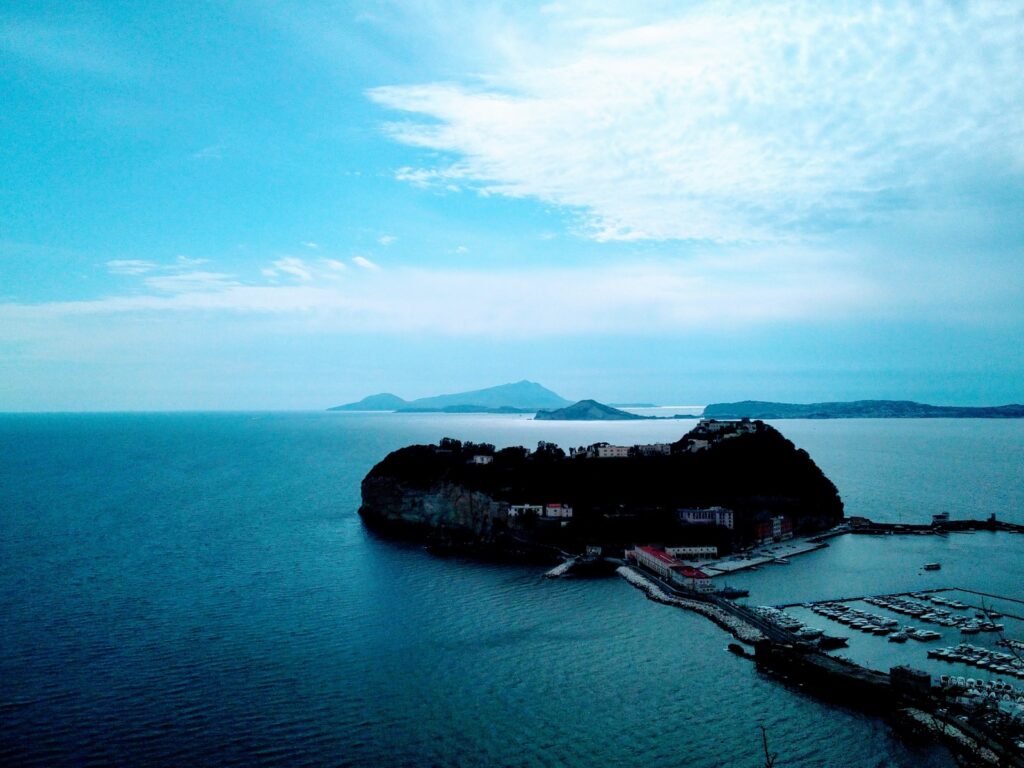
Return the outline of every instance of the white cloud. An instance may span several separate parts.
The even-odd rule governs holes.
[[[362,256],[356,256],[351,259],[353,263],[362,268],[368,270],[379,270],[380,268],[378,265],[367,258]]]
[[[917,206],[958,207],[971,199],[977,177],[992,169],[1019,181],[1024,167],[1024,18],[1015,2],[950,3],[906,1],[877,5],[858,3],[697,3],[654,19],[649,11],[641,19],[624,4],[612,13],[586,15],[587,4],[551,5],[536,28],[480,27],[465,33],[497,51],[485,76],[472,81],[381,87],[369,92],[377,103],[412,116],[387,128],[396,140],[451,158],[431,167],[400,168],[396,177],[420,187],[465,188],[512,197],[531,197],[578,211],[583,230],[596,240],[691,239],[716,241],[779,240],[869,220],[886,211]]]
[[[427,333],[488,338],[539,338],[586,334],[651,336],[692,332],[745,329],[790,322],[879,321],[927,316],[934,321],[979,324],[1019,321],[1024,299],[1019,286],[998,278],[998,272],[981,265],[968,270],[955,265],[933,271],[926,279],[907,280],[900,265],[880,262],[875,273],[867,274],[854,260],[837,253],[782,249],[733,251],[700,253],[689,261],[650,261],[583,268],[540,267],[492,272],[474,269],[427,269],[357,270],[341,281],[309,266],[311,280],[281,285],[245,284],[228,274],[199,272],[142,277],[143,285],[151,291],[84,301],[0,305],[0,341],[23,341],[30,337],[42,345],[50,335],[75,334],[79,317],[90,316],[116,326],[119,316],[178,317],[217,314],[248,319],[252,327],[266,330],[270,321],[299,332],[362,333]]]
[[[119,259],[115,260],[110,260],[106,262],[107,269],[112,274],[127,275],[138,275],[147,273],[162,268],[156,263],[148,260],[130,259]]]
[[[334,272],[339,272],[346,271],[348,267],[344,262],[334,259],[323,259],[322,262],[328,269]]]
[[[383,246],[388,246],[396,242],[397,238],[392,235],[385,234],[378,238],[378,243]]]
[[[304,248],[315,250],[320,248],[319,244],[315,242],[311,241],[304,241],[300,243]]]
[[[191,158],[195,160],[218,160],[223,159],[223,146],[219,144],[204,147],[191,155]]]
[[[287,256],[273,262],[273,269],[263,269],[263,274],[270,277],[276,276],[279,273],[283,273],[307,282],[312,279],[313,275],[311,270],[304,260],[295,257]]]
[[[214,291],[220,291],[238,284],[230,274],[201,271],[193,271],[180,273],[152,276],[145,279],[145,285],[155,290],[166,293],[180,293]]]

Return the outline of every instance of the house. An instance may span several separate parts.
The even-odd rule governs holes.
[[[755,529],[755,544],[764,544],[786,540],[792,538],[793,534],[792,522],[784,516],[775,516],[764,522],[758,523]]]
[[[604,442],[593,444],[586,449],[586,456],[589,458],[624,458],[629,456],[630,448],[626,446],[617,446]]]
[[[573,509],[570,505],[562,504],[547,504],[544,509],[543,516],[547,518],[554,518],[571,519],[573,515]]]
[[[719,506],[714,506],[707,508],[689,508],[679,509],[677,513],[680,521],[687,524],[704,525],[717,525],[730,529],[734,529],[734,514],[732,510]]]
[[[476,465],[487,465],[493,463],[493,456],[489,455],[482,454],[478,454],[473,456],[471,462]]]

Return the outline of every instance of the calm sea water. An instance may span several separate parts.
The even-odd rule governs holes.
[[[619,579],[545,581],[537,569],[433,558],[417,547],[378,540],[364,531],[356,514],[361,476],[391,449],[448,435],[504,445],[550,440],[565,445],[674,439],[689,427],[681,423],[558,424],[505,416],[330,414],[0,415],[0,763],[7,765],[259,765],[758,766],[760,723],[766,725],[781,766],[949,765],[941,751],[904,745],[878,720],[814,701],[758,675],[750,664],[725,652],[727,636],[702,618],[652,603]],[[1024,520],[1024,423],[1013,422],[917,421],[778,422],[835,480],[851,514],[924,521],[937,510]],[[1023,537],[977,535],[946,539],[845,539],[803,560],[739,577],[760,603],[920,585],[919,563],[942,558],[944,578],[1021,596]]]

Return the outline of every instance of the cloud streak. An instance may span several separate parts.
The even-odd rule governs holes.
[[[475,35],[501,37],[504,60],[478,80],[375,87],[368,96],[382,106],[410,116],[386,126],[393,139],[450,158],[432,166],[400,168],[396,177],[416,186],[454,190],[469,187],[488,194],[534,198],[578,211],[582,231],[597,240],[785,241],[866,222],[896,210],[967,206],[978,175],[991,171],[1024,188],[1024,47],[1024,18],[1013,4],[982,2],[956,4],[935,2],[885,4],[694,4],[689,10],[656,19],[593,18],[590,25],[576,7],[550,6],[545,22],[559,29],[559,45],[549,51],[510,45],[508,32],[482,28]]]

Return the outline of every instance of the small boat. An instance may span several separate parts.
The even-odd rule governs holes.
[[[941,564],[936,562],[928,563],[923,566],[924,570],[929,571],[936,571],[941,569]]]
[[[843,647],[848,645],[848,641],[846,637],[823,635],[818,640],[819,647],[824,650],[828,650]]]
[[[905,631],[901,630],[888,635],[888,642],[901,643],[906,642],[908,638],[908,634]]]

